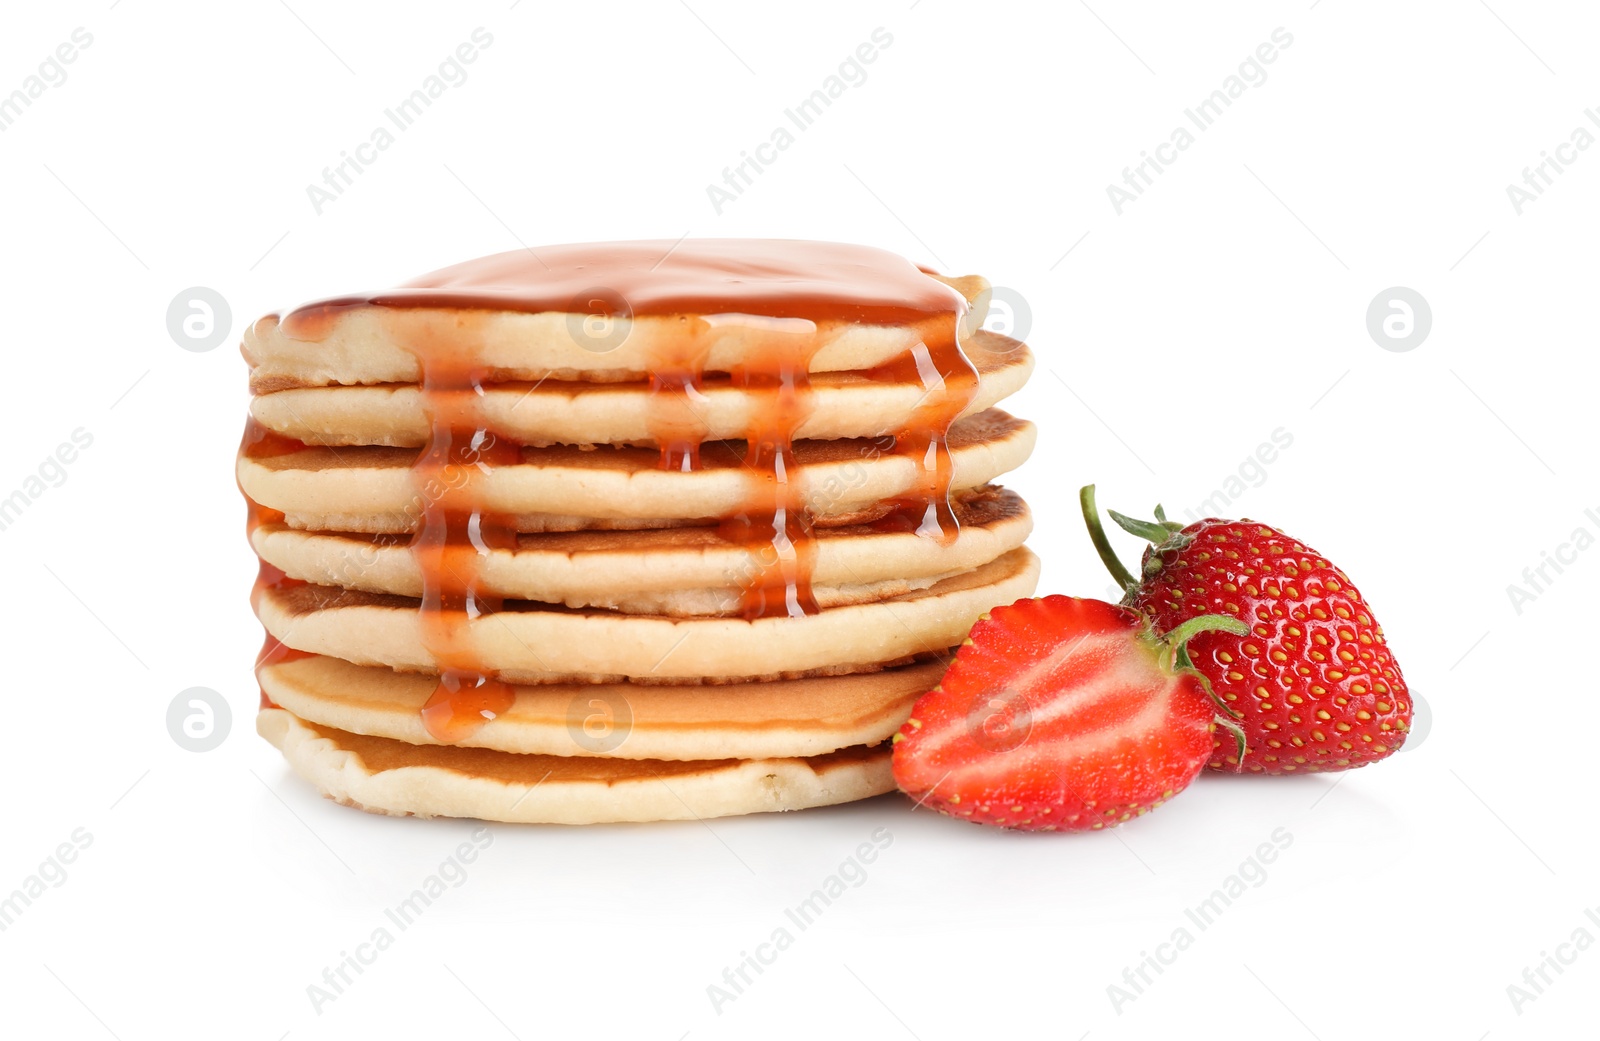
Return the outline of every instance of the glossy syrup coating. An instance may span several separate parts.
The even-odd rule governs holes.
[[[1219,729],[1209,765],[1212,769],[1273,774],[1338,770],[1368,765],[1397,751],[1405,739],[1412,720],[1412,702],[1402,674],[1368,605],[1343,571],[1303,543],[1259,522],[1205,519],[1181,530],[1193,540],[1181,550],[1146,549],[1142,585],[1133,606],[1151,616],[1158,632],[1166,632],[1193,616],[1222,613],[1250,624],[1248,635],[1205,632],[1189,641],[1190,655],[1245,732],[1247,751],[1241,763],[1233,739]]]
[[[391,289],[329,298],[301,305],[282,318],[295,335],[319,340],[328,322],[342,310],[374,305],[400,310],[436,308],[536,312],[592,311],[612,315],[743,315],[761,318],[909,325],[927,318],[965,313],[962,294],[894,253],[860,245],[802,240],[690,239],[678,241],[658,240],[570,244],[515,250],[464,262],[419,277]]]
[[[287,454],[303,449],[304,443],[270,432],[252,417],[247,419],[239,450],[241,457],[264,458]],[[258,558],[258,573],[252,589],[250,601],[253,609],[264,592],[289,589],[306,583],[288,577],[282,570]],[[268,633],[256,660],[255,667],[257,671],[266,666],[311,656],[288,647]],[[247,508],[246,523],[246,542],[262,524],[282,522],[284,516],[280,511],[267,509],[245,494]],[[264,709],[276,707],[263,688],[260,692],[260,707]]]
[[[893,506],[908,528],[948,543],[958,527],[948,502],[952,467],[947,438],[950,426],[977,394],[978,375],[959,343],[967,304],[961,293],[893,254],[863,246],[799,241],[709,240],[625,242],[543,247],[482,258],[426,275],[393,290],[317,301],[283,315],[283,327],[298,339],[320,340],[343,311],[374,306],[385,309],[384,335],[416,357],[432,437],[412,467],[415,510],[412,552],[422,575],[421,637],[440,672],[439,687],[422,711],[429,733],[441,743],[454,743],[510,707],[516,692],[476,662],[469,636],[471,624],[503,606],[479,588],[479,564],[487,551],[516,545],[515,528],[483,502],[483,478],[492,468],[518,463],[521,447],[483,422],[479,404],[495,373],[469,362],[487,316],[501,310],[533,312],[599,308],[602,316],[678,316],[677,334],[650,359],[651,433],[665,471],[696,470],[703,433],[696,415],[704,343],[717,326],[740,325],[753,347],[730,374],[733,383],[758,401],[744,439],[749,489],[746,503],[719,522],[722,534],[745,548],[751,566],[736,579],[746,618],[803,616],[819,611],[810,583],[815,549],[809,506],[792,480],[794,435],[809,416],[811,356],[849,323],[882,323],[910,327],[919,339],[902,362],[861,373],[865,378],[920,385],[923,398],[910,423],[896,435],[894,452],[912,463],[918,475],[912,495]],[[246,455],[296,450],[305,446],[281,437],[269,442],[252,426],[240,451]]]

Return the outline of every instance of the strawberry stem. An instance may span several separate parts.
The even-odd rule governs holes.
[[[1080,504],[1083,517],[1091,539],[1100,558],[1117,584],[1129,595],[1137,591],[1139,583],[1122,563],[1111,546],[1102,525],[1095,499],[1095,486],[1091,484],[1080,488]]]

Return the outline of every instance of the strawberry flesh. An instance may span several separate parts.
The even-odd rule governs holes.
[[[921,805],[973,822],[1024,830],[1063,831],[1102,829],[1144,814],[1186,787],[1202,769],[1212,749],[1216,707],[1197,673],[1171,667],[1172,651],[1154,637],[1147,622],[1133,611],[1099,601],[1052,596],[994,609],[974,626],[940,685],[920,698],[895,740],[892,766],[898,786]]]

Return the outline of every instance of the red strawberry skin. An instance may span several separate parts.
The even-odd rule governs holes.
[[[1141,587],[1132,603],[1163,633],[1196,614],[1220,614],[1240,619],[1252,628],[1247,636],[1205,631],[1187,644],[1195,667],[1208,678],[1219,699],[1242,716],[1235,720],[1245,732],[1247,751],[1241,763],[1232,738],[1220,732],[1208,765],[1215,770],[1272,774],[1350,769],[1379,761],[1400,748],[1412,722],[1412,703],[1403,677],[1366,602],[1342,570],[1300,542],[1259,522],[1206,519],[1181,529],[1193,541],[1180,550],[1146,549]]]
[[[919,699],[908,722],[894,738],[893,769],[898,786],[920,804],[972,822],[1023,830],[1074,831],[1108,828],[1156,808],[1188,785],[1210,757],[1216,708],[1197,673],[1169,670],[1164,660],[1170,653],[1151,637],[1147,623],[1132,611],[1099,601],[1052,596],[994,609],[975,624],[940,685]]]

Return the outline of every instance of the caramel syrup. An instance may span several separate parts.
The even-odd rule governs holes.
[[[903,358],[868,373],[869,378],[922,387],[923,393],[906,427],[895,436],[895,454],[912,461],[918,477],[912,489],[895,503],[896,509],[878,525],[882,528],[910,530],[948,545],[959,535],[959,524],[948,499],[954,469],[947,439],[950,428],[977,395],[979,380],[977,370],[962,352],[955,327],[928,321],[921,323],[922,339],[911,347]]]
[[[460,337],[472,335],[473,319],[449,317],[390,330],[417,355],[421,371],[420,388],[433,436],[410,470],[418,515],[410,548],[423,579],[420,617],[421,639],[439,668],[439,684],[420,712],[427,731],[441,743],[456,743],[509,708],[516,698],[513,688],[484,669],[468,645],[469,626],[501,609],[502,601],[481,586],[482,559],[495,549],[515,549],[517,532],[509,519],[484,509],[482,484],[492,467],[512,465],[520,459],[520,446],[498,437],[482,423],[480,406],[487,373],[471,364],[457,347]]]
[[[795,479],[794,438],[810,411],[810,359],[824,342],[815,323],[805,319],[767,320],[735,316],[757,344],[747,351],[744,361],[730,373],[733,386],[740,388],[749,400],[750,420],[745,432],[748,493],[744,507],[722,521],[722,535],[741,546],[752,568],[741,580],[740,612],[748,619],[771,617],[799,617],[820,611],[812,590],[811,578],[816,550],[811,518],[799,483]]]
[[[468,625],[503,606],[478,583],[481,560],[492,549],[516,545],[513,524],[483,509],[481,483],[491,468],[517,462],[519,446],[495,436],[481,421],[478,403],[491,374],[466,359],[482,318],[496,311],[588,313],[598,301],[621,315],[677,317],[682,334],[650,361],[651,431],[665,471],[695,471],[707,427],[698,413],[705,352],[718,329],[734,325],[752,346],[730,379],[753,399],[744,457],[751,491],[741,508],[722,520],[722,533],[746,549],[753,573],[742,577],[741,609],[746,618],[803,616],[819,610],[810,585],[815,549],[812,520],[795,479],[794,436],[809,414],[811,359],[833,333],[852,323],[915,329],[904,359],[867,375],[920,386],[924,394],[893,452],[914,462],[918,479],[897,505],[897,524],[947,543],[959,530],[948,500],[951,470],[947,431],[977,392],[977,373],[960,350],[958,328],[967,306],[961,294],[893,254],[867,247],[799,241],[691,240],[545,247],[492,256],[441,270],[388,292],[323,300],[282,316],[282,331],[300,340],[322,340],[345,311],[373,305],[386,307],[390,338],[416,355],[433,436],[411,471],[420,509],[411,548],[423,577],[421,626],[424,643],[439,665],[440,683],[423,710],[423,721],[436,740],[454,743],[510,706],[514,692],[475,661],[465,639]]]
[[[703,324],[696,318],[685,322],[688,331],[659,356],[650,370],[648,428],[660,452],[660,468],[668,471],[691,472],[699,468],[699,453],[709,427],[701,411],[703,380],[702,355],[698,333]]]
[[[598,312],[615,316],[740,315],[906,326],[934,316],[955,321],[966,313],[966,301],[959,292],[893,253],[865,246],[802,240],[691,239],[560,245],[518,250],[481,258],[436,271],[392,289],[325,299],[298,307],[280,318],[282,332],[301,340],[321,341],[345,311],[376,305],[397,310],[433,308],[583,314]]]
[[[248,417],[240,447],[240,455],[249,458],[265,458],[289,454],[307,448],[304,443],[268,430],[252,417]],[[283,590],[305,585],[303,581],[289,578],[284,572],[258,557],[258,573],[249,599],[253,609],[258,609],[260,598],[267,590]],[[264,642],[255,662],[254,670],[258,676],[262,667],[313,656],[308,653],[289,648],[267,632]],[[283,512],[266,508],[245,494],[247,508],[246,531],[247,543],[262,524],[283,522]],[[277,708],[262,688],[260,694],[260,708]]]

